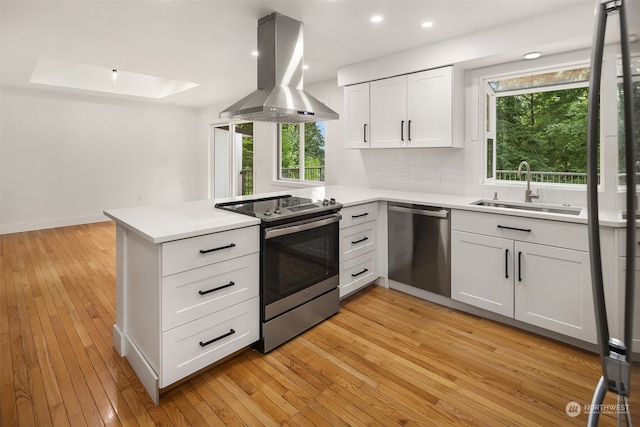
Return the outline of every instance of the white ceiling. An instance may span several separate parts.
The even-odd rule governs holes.
[[[305,61],[310,67],[305,73],[305,84],[336,78],[337,68],[369,59],[553,12],[558,9],[582,5],[594,7],[593,0],[301,0],[276,1],[272,0],[130,1],[60,1],[2,0],[0,4],[0,83],[5,86],[57,89],[28,82],[38,61],[42,57],[197,83],[198,87],[154,101],[198,108],[234,101],[254,90],[256,85],[256,59],[249,54],[256,49],[256,27],[259,18],[276,11],[305,22]],[[386,20],[374,26],[368,19],[374,14],[382,14]],[[425,19],[436,22],[432,28],[424,29],[419,26]],[[76,93],[88,93],[77,89],[64,89]]]

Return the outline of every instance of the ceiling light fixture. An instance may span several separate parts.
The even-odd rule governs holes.
[[[257,57],[259,55],[258,51],[253,51],[252,50],[251,55]]]
[[[435,22],[430,21],[426,21],[421,24],[422,29],[423,28],[429,28],[433,27],[434,23]]]
[[[303,66],[303,70],[304,68],[305,70],[309,68],[310,67],[306,64],[304,64]]]
[[[112,69],[112,77],[113,81],[116,81],[118,72],[116,69]]]
[[[383,17],[379,15],[375,15],[371,17],[370,20],[373,23],[379,23],[383,21]]]
[[[524,59],[530,60],[539,58],[542,55],[541,52],[530,52],[523,55]]]

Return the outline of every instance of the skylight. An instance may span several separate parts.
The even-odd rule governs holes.
[[[40,57],[29,82],[40,84],[108,93],[159,99],[198,86],[196,83],[175,80],[154,76],[130,72],[117,69],[117,78],[113,79],[115,67],[103,67],[64,61],[50,58]]]

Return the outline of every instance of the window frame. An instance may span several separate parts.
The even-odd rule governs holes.
[[[306,167],[305,162],[305,126],[307,123],[289,123],[298,125],[299,151],[298,179],[292,178],[284,178],[282,175],[282,127],[283,123],[279,123],[276,127],[277,145],[277,153],[276,160],[277,162],[275,170],[275,182],[281,185],[308,187],[313,187],[325,184],[325,181],[313,181],[305,179],[305,171]],[[325,137],[325,157],[323,162],[325,170],[325,180],[326,178],[326,134]],[[309,122],[314,124],[317,122]]]
[[[575,82],[553,85],[534,87],[526,89],[517,89],[496,93],[488,82],[492,81],[523,77],[533,75],[591,67],[588,59],[569,62],[553,63],[536,67],[526,67],[527,63],[521,63],[522,67],[508,71],[507,67],[499,72],[479,75],[479,89],[482,96],[480,101],[481,115],[481,129],[483,153],[482,173],[481,182],[486,185],[515,186],[523,185],[517,180],[510,180],[498,179],[496,171],[497,151],[496,128],[497,124],[496,117],[496,99],[500,96],[512,96],[536,92],[536,93],[588,87],[590,81]],[[585,189],[587,184],[537,182],[535,186],[559,189]],[[605,163],[602,161],[603,151],[601,147],[600,154],[600,182],[599,187],[603,185]],[[488,142],[491,138],[493,142],[491,163],[489,163]],[[492,176],[488,176],[488,166],[492,166]]]

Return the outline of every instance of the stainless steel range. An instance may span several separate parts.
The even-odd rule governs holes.
[[[216,208],[261,218],[261,263],[260,267],[261,309],[261,338],[256,347],[266,353],[339,311],[339,225],[341,204],[332,199],[316,200],[285,195],[258,199],[228,202],[216,204]]]

